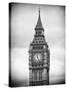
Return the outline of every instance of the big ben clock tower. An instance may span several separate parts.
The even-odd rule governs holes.
[[[50,59],[50,55],[49,48],[46,42],[44,34],[44,29],[41,22],[40,13],[40,8],[39,11],[39,15],[37,23],[35,29],[35,33],[33,41],[30,43],[29,54],[29,85],[33,86],[38,85],[48,85],[49,83],[49,69]]]

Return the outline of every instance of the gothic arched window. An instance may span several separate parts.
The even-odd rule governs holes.
[[[37,80],[37,71],[34,71],[34,80]]]
[[[42,71],[39,71],[39,80],[42,80]]]

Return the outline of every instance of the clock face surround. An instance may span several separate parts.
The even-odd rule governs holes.
[[[42,60],[42,55],[40,53],[36,53],[34,56],[34,61],[37,62]]]

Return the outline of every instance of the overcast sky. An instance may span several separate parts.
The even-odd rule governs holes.
[[[12,10],[11,26],[12,30],[11,28],[12,31],[11,32],[12,38],[11,36],[12,42],[12,47],[28,47],[28,46],[30,42],[31,41],[32,41],[35,31],[34,29],[36,25],[38,18],[38,13],[39,5],[32,5],[20,4],[16,4],[18,5],[13,5]],[[65,29],[64,24],[65,26],[64,19],[64,13],[65,15],[64,11],[64,7],[60,6],[46,6],[48,5],[44,6],[40,5],[40,11],[41,19],[45,32],[44,32],[46,39],[46,40],[49,44],[50,46],[55,45],[56,45],[56,43],[57,41],[57,44],[61,44],[62,46],[64,46],[64,33],[65,35],[64,31]],[[61,43],[62,42],[63,42],[62,44]]]
[[[65,55],[65,46],[64,48],[65,44],[65,8],[62,6],[56,6],[44,5],[40,5],[24,4],[14,4],[13,6],[12,4],[11,19],[11,37],[12,53],[12,68],[13,72],[12,72],[13,74],[12,75],[14,76],[16,72],[18,73],[19,71],[19,76],[17,73],[16,75],[18,75],[17,77],[19,77],[21,79],[25,70],[27,70],[26,73],[27,73],[26,76],[28,79],[28,60],[29,62],[28,56],[28,52],[30,43],[33,39],[35,32],[34,27],[35,29],[36,23],[37,25],[38,15],[39,14],[38,11],[40,6],[40,13],[42,24],[44,28],[44,33],[45,37],[50,49],[50,82],[54,82],[54,83],[58,80],[64,80],[64,73],[65,75],[64,67],[65,63],[64,65]],[[24,65],[25,65],[26,69],[23,69]],[[17,66],[19,66],[20,64],[20,67]],[[25,64],[24,62],[25,60]],[[18,63],[16,63],[17,61]],[[19,65],[17,64],[19,63]]]

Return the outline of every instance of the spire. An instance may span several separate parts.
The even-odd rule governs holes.
[[[40,13],[40,7],[39,9],[39,15],[36,27],[35,26],[35,30],[40,30],[41,29],[42,31],[43,27],[41,22]]]
[[[39,16],[40,14],[40,6],[39,8]]]

